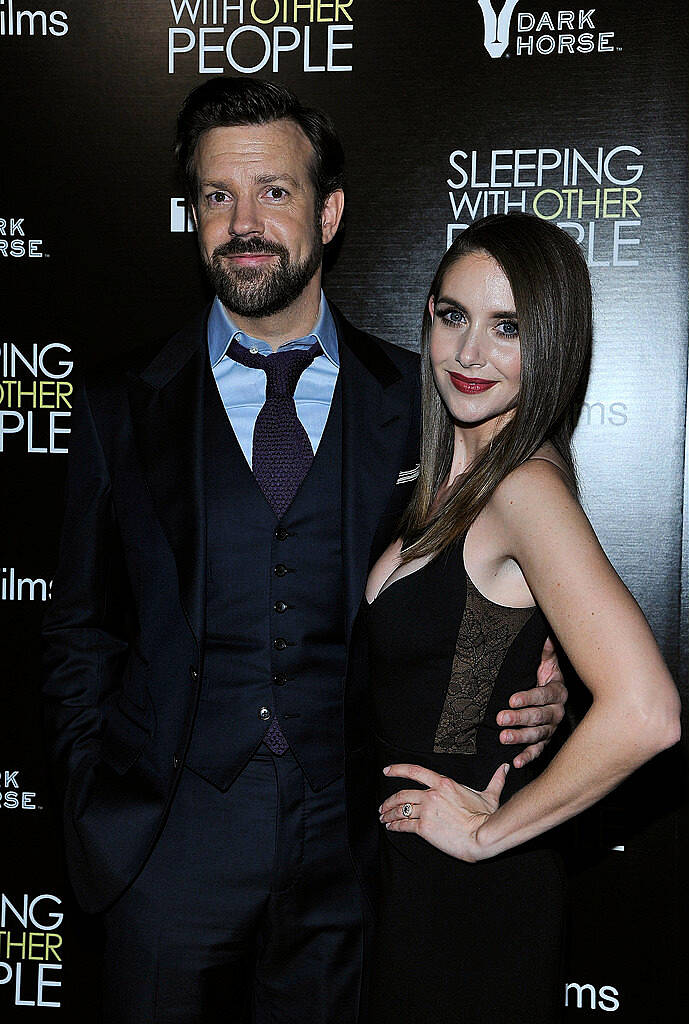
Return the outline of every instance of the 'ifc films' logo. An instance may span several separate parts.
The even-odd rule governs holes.
[[[15,0],[0,0],[0,36],[49,36],[58,37],[66,35],[69,31],[68,14],[63,10],[21,9]]]
[[[608,53],[621,50],[614,43],[615,32],[611,31],[599,31],[595,20],[596,8],[587,9],[532,12],[524,10],[517,11],[515,52],[517,56],[540,54]],[[492,58],[501,58],[509,47],[513,16],[520,0],[505,0],[498,12],[489,0],[477,0],[483,16],[485,49]]]

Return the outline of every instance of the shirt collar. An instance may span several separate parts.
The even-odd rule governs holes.
[[[256,347],[258,351],[267,355],[272,351],[266,341],[251,337],[238,328],[216,295],[211,308],[208,323],[208,347],[212,368],[216,366],[224,356],[231,341],[235,336],[241,344],[248,348]],[[337,333],[333,317],[323,292],[321,291],[319,314],[314,328],[306,337],[292,340],[285,345],[286,349],[309,347],[315,340],[320,344],[324,353],[334,366],[339,367],[339,358]]]

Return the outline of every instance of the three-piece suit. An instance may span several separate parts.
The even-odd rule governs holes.
[[[253,1010],[257,1020],[351,1020],[350,1010],[317,1010],[338,1000],[338,971],[345,991],[362,960],[361,932],[350,921],[368,914],[356,879],[369,894],[377,825],[368,765],[365,665],[352,665],[350,642],[369,567],[390,540],[411,492],[419,456],[418,356],[359,331],[334,310],[341,366],[327,421],[315,458],[289,509],[279,520],[266,501],[233,434],[212,378],[206,341],[207,310],[159,349],[89,373],[75,393],[66,509],[58,567],[44,629],[47,680],[44,691],[50,751],[64,798],[64,828],[70,876],[80,903],[88,912],[104,912],[114,939],[105,956],[122,964],[111,973],[112,1020],[138,1020],[135,1004],[158,999],[155,1009],[140,1009],[141,1020],[198,1020],[183,1000],[223,999],[239,1013],[259,962],[262,998]],[[200,928],[207,957],[193,983],[182,979]],[[273,756],[261,741],[275,719],[290,748],[284,758]],[[341,915],[349,916],[349,941],[337,937]],[[229,938],[222,926],[234,914],[240,915]],[[150,964],[140,951],[155,946]]]

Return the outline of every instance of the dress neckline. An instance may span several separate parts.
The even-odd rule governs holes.
[[[379,589],[372,601],[370,601],[364,596],[367,607],[371,608],[378,602],[385,592],[393,588],[397,584],[410,579],[422,572],[437,560],[442,551],[431,554],[417,569],[399,576],[395,579],[391,579],[400,567],[398,564]]]

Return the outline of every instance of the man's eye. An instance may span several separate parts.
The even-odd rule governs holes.
[[[275,186],[270,188],[267,192],[268,198],[276,200],[281,199],[287,194],[286,190],[280,187]]]
[[[222,204],[229,198],[226,192],[220,191],[215,191],[208,196],[209,202],[216,204]]]

